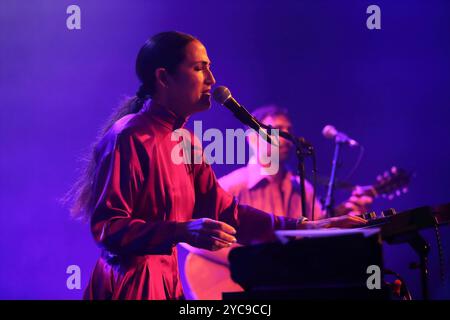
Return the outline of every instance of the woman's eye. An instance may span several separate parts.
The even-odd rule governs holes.
[[[200,66],[195,66],[194,69],[196,71],[204,71],[208,70],[211,71],[211,67],[210,66],[202,65]]]

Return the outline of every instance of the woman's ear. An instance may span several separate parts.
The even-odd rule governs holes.
[[[169,85],[168,74],[167,70],[164,68],[159,68],[155,70],[155,74],[156,82],[160,86],[166,88],[168,88]]]

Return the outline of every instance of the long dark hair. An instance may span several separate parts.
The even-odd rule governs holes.
[[[135,96],[127,98],[112,114],[109,119],[100,131],[98,136],[92,146],[89,154],[83,161],[84,163],[80,177],[74,184],[62,200],[64,204],[68,204],[70,208],[70,213],[73,218],[84,220],[88,220],[94,207],[93,190],[92,191],[97,166],[95,154],[95,149],[105,134],[112,126],[116,121],[128,114],[139,112],[148,100],[155,94],[156,86],[155,70],[159,68],[165,68],[169,73],[174,74],[185,57],[185,47],[191,42],[198,39],[188,34],[174,31],[159,33],[147,40],[138,53],[135,67],[137,76],[141,84]]]

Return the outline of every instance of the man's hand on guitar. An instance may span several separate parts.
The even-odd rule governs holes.
[[[213,251],[229,247],[236,242],[236,238],[233,236],[236,234],[236,230],[231,226],[223,222],[214,220],[207,218],[203,218],[199,219],[195,219],[177,224],[175,235],[176,242],[184,242],[196,247]]]
[[[356,186],[353,190],[351,196],[347,201],[336,207],[335,212],[337,216],[346,215],[346,214],[353,215],[359,215],[365,213],[369,211],[369,207],[372,203],[374,198],[367,192],[366,188],[360,186]]]

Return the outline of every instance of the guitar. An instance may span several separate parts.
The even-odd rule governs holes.
[[[243,288],[233,281],[230,276],[228,257],[229,252],[235,247],[241,245],[235,244],[229,248],[222,249],[217,251],[210,251],[193,247],[184,243],[179,245],[189,252],[186,257],[184,265],[180,270],[185,280],[185,295],[187,299],[198,300],[222,300],[222,292],[242,292]],[[378,176],[377,176],[375,184],[361,187],[363,194],[375,198],[380,196],[385,198],[392,199],[395,197],[407,192],[412,174],[402,169],[393,166],[391,169]]]
[[[386,171],[382,174],[377,176],[376,181],[373,185],[369,186],[365,186],[361,187],[365,195],[368,195],[374,198],[381,196],[382,197],[391,200],[395,197],[408,192],[408,187],[412,178],[413,174],[403,169],[394,166],[388,171]]]

